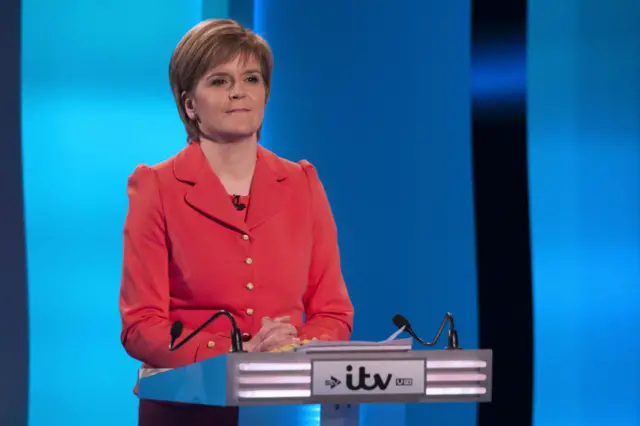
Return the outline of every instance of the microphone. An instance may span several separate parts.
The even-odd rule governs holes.
[[[241,211],[245,209],[246,208],[246,204],[242,203],[240,203],[240,196],[238,195],[234,195],[232,199],[232,202],[235,208],[239,211]]]
[[[176,341],[182,333],[184,328],[182,321],[176,321],[172,324],[170,334],[171,332],[171,342],[168,350],[173,351],[177,350],[207,327],[211,323],[221,316],[227,317],[231,323],[232,328],[231,335],[231,352],[244,352],[241,332],[232,314],[224,310],[220,310],[214,314],[206,321],[176,345]]]
[[[392,320],[394,324],[400,329],[404,327],[404,330],[413,337],[416,341],[425,346],[435,346],[447,322],[449,322],[448,341],[447,347],[444,349],[460,349],[458,342],[458,335],[455,329],[453,316],[449,311],[445,316],[432,342],[426,342],[419,337],[412,328],[408,320],[403,316],[397,313]]]

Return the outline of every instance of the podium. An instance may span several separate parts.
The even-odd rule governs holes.
[[[230,353],[175,369],[140,370],[139,398],[173,402],[222,406],[236,406],[321,404],[321,426],[354,426],[359,424],[359,404],[395,403],[402,404],[441,402],[490,402],[492,386],[492,350],[413,350],[392,352],[331,352],[313,353],[291,352],[269,353]]]

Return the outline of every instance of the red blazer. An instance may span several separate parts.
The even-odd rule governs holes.
[[[234,315],[242,331],[251,335],[260,331],[262,316],[275,317],[289,315],[302,339],[348,340],[352,331],[353,309],[341,272],[336,228],[325,192],[314,167],[308,162],[293,163],[279,157],[262,147],[258,147],[258,158],[246,218],[239,214],[218,178],[210,168],[198,143],[191,143],[174,157],[153,167],[139,165],[130,177],[128,185],[129,207],[124,228],[124,257],[120,299],[122,326],[121,340],[126,352],[149,367],[174,368],[227,352],[230,348],[230,325],[227,319],[219,318],[203,332],[175,352],[168,351],[172,321],[181,320],[185,325],[182,338],[203,323],[217,310],[226,309]]]

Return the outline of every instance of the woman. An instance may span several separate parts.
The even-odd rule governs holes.
[[[184,324],[184,337],[220,308],[233,313],[243,334],[246,351],[270,351],[308,339],[347,340],[351,336],[353,309],[341,273],[335,224],[324,189],[313,166],[305,160],[295,164],[279,157],[257,144],[270,87],[273,56],[265,40],[231,20],[208,20],[197,25],[186,34],[175,49],[170,62],[170,80],[173,94],[190,143],[173,158],[154,166],[139,165],[128,180],[129,208],[124,229],[124,260],[120,307],[123,325],[121,340],[126,352],[149,368],[176,368],[230,351],[230,324],[223,317],[178,350],[169,353],[170,325],[178,319]],[[238,409],[164,403],[140,400],[139,425],[237,425]]]

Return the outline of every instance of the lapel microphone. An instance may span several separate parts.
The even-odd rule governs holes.
[[[240,196],[238,195],[233,195],[232,202],[237,211],[241,211],[245,209],[246,208],[246,204],[242,203],[240,203]]]

